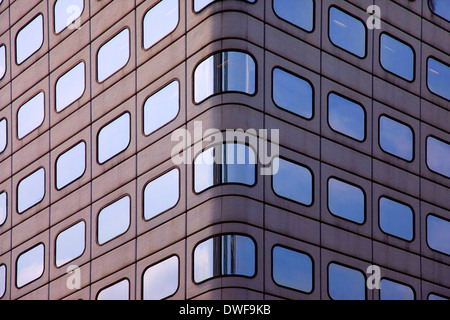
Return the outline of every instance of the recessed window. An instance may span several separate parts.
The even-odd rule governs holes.
[[[281,158],[279,160],[279,169],[277,173],[272,176],[272,186],[274,191],[277,195],[297,202],[306,205],[311,205],[313,201],[313,177],[310,169],[306,167]]]
[[[428,300],[445,301],[450,299],[436,294],[430,293],[428,296]]]
[[[337,46],[361,58],[366,57],[366,29],[363,21],[341,10],[336,7],[332,6],[329,11],[329,37],[332,43]]]
[[[99,131],[98,138],[98,162],[102,164],[120,153],[125,150],[128,146],[130,142],[130,127],[131,115],[127,112],[117,118],[105,126]]]
[[[145,186],[144,193],[144,218],[148,220],[161,213],[175,206],[179,200],[180,186],[179,169],[174,169],[151,181]]]
[[[129,296],[130,286],[129,281],[128,279],[124,279],[116,283],[101,290],[100,291],[97,296],[97,300],[129,300]]]
[[[410,162],[413,158],[413,154],[414,146],[413,147],[414,138],[412,129],[408,126],[393,119],[386,116],[381,116],[379,119],[379,143],[382,150],[388,153],[403,159]]]
[[[16,287],[20,288],[38,279],[43,275],[44,271],[44,244],[39,244],[34,247],[20,254],[17,260],[16,265]]]
[[[177,256],[173,256],[147,268],[143,275],[143,300],[160,300],[171,296],[176,293],[179,285],[179,260]]]
[[[360,224],[364,223],[365,219],[365,195],[361,188],[334,178],[330,178],[328,181],[328,206],[331,213],[337,216],[354,222]]]
[[[254,185],[256,178],[256,155],[253,149],[247,145],[235,143],[225,143],[227,144],[218,145],[207,149],[196,157],[194,161],[194,188],[195,192],[200,192],[212,186],[222,184],[234,183],[248,185]]]
[[[427,242],[430,248],[448,255],[450,255],[450,221],[431,214],[427,216],[426,223],[426,228]]]
[[[17,64],[21,64],[32,55],[40,49],[43,44],[44,40],[44,24],[43,15],[39,14],[19,31],[16,37],[16,60]]]
[[[255,62],[251,56],[243,52],[231,51],[217,53],[212,55],[200,63],[194,71],[194,98],[196,103],[200,103],[207,98],[212,95],[224,92],[242,92],[251,95],[255,93],[256,71]]]
[[[202,9],[208,5],[217,0],[194,0],[194,11],[197,12],[201,11]],[[254,3],[257,1],[255,0],[242,0],[250,3]]]
[[[439,139],[429,136],[426,140],[426,161],[429,168],[431,170],[438,173],[450,178],[450,144]]]
[[[313,90],[312,86],[308,81],[276,67],[273,71],[273,99],[276,105],[281,108],[291,112],[307,119],[311,119],[313,116]]]
[[[313,30],[314,26],[314,4],[313,0],[273,0],[273,7],[274,11],[280,18],[285,20],[309,32]]]
[[[427,60],[427,84],[430,91],[450,101],[450,66],[430,57]],[[450,0],[448,3],[450,4]],[[449,10],[450,13],[450,7]]]
[[[6,46],[4,45],[0,45],[0,81],[5,76],[7,68],[6,51]]]
[[[0,299],[3,297],[6,291],[7,280],[6,275],[7,277],[6,272],[7,270],[5,265],[3,264],[1,265],[0,266]]]
[[[380,58],[381,66],[386,70],[408,81],[413,81],[414,77],[414,68],[415,58],[413,49],[405,43],[384,33],[380,36]]]
[[[98,243],[101,245],[125,233],[128,229],[130,225],[131,220],[131,200],[129,196],[126,196],[110,204],[101,210],[98,215]]]
[[[450,22],[450,2],[447,0],[428,0],[428,3],[430,8],[432,12]]]
[[[58,234],[56,238],[56,266],[60,267],[69,262],[81,256],[85,250],[86,226],[85,221],[81,221],[76,224],[72,226]]]
[[[45,117],[45,110],[44,93],[40,92],[19,108],[17,115],[17,134],[19,139],[21,139],[36,129],[41,126],[44,121]]]
[[[356,140],[361,141],[365,140],[366,131],[365,127],[366,121],[366,116],[363,107],[359,104],[334,93],[330,93],[328,96],[328,122],[331,128],[336,131]]]
[[[387,198],[382,196],[379,200],[379,224],[382,231],[386,233],[400,238],[409,241],[413,240],[414,234],[414,214],[412,210],[409,206]]]
[[[179,81],[173,81],[152,95],[146,100],[143,108],[144,126],[144,134],[148,135],[157,130],[169,122],[176,118],[180,109],[179,96]]]
[[[366,300],[366,287],[365,278],[364,274],[360,271],[356,269],[348,267],[335,263],[330,263],[328,267],[328,290],[330,297],[334,300]]]
[[[415,295],[413,289],[409,286],[391,280],[385,279],[380,280],[380,300],[414,300]]]
[[[272,253],[272,274],[275,284],[308,293],[312,292],[313,288],[313,263],[310,257],[306,254],[279,246],[274,246]]]
[[[2,226],[6,221],[8,214],[7,192],[1,192],[0,195],[0,226]]]
[[[85,90],[85,65],[84,61],[82,61],[68,71],[59,78],[56,83],[55,96],[56,94],[56,111],[60,112],[66,108],[81,97]]]
[[[7,146],[8,140],[8,132],[7,120],[4,118],[0,120],[0,153],[4,152]]]
[[[179,0],[161,0],[145,14],[143,22],[143,34],[144,48],[148,49],[173,31],[178,24],[179,18]]]
[[[65,152],[58,157],[56,161],[56,186],[58,190],[62,189],[74,181],[82,177],[86,169],[86,143],[82,141]]]
[[[198,283],[213,277],[237,275],[241,276],[250,277],[254,276],[256,271],[256,251],[254,242],[250,237],[239,235],[231,234],[214,237],[200,243],[194,248],[194,281]]]
[[[84,0],[59,0],[55,2],[54,11],[54,25],[55,33],[59,34],[61,32],[67,27],[72,28],[73,23],[80,17],[84,9]]]
[[[97,55],[97,78],[99,82],[103,82],[122,68],[127,64],[130,57],[130,32],[128,27],[120,32],[107,42],[103,45],[100,48]]]
[[[19,213],[23,213],[30,208],[39,203],[44,199],[45,193],[45,171],[42,167],[23,179],[19,182],[17,189],[17,209]]]

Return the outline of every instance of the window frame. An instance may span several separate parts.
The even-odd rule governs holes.
[[[350,265],[346,263],[340,262],[335,259],[331,260],[327,263],[326,272],[327,292],[329,299],[335,301],[340,301],[333,298],[330,293],[330,275],[329,268],[331,264],[335,264],[339,266],[353,270],[358,272],[363,276],[364,280],[363,284],[364,290],[364,297],[363,301],[367,300],[368,297],[367,292],[367,287],[366,283],[367,281],[366,274],[361,270],[356,267]]]
[[[429,250],[430,250],[433,252],[435,252],[444,256],[450,257],[450,252],[448,253],[446,253],[442,251],[440,251],[431,247],[428,241],[428,217],[431,216],[435,217],[441,220],[443,220],[449,223],[450,225],[450,219],[446,218],[441,215],[436,214],[432,212],[428,212],[425,216],[425,242]]]
[[[406,161],[408,163],[412,163],[415,161],[416,157],[416,149],[415,145],[416,141],[416,136],[415,132],[410,124],[401,120],[399,120],[386,113],[383,112],[379,114],[378,119],[378,133],[377,131],[378,138],[377,140],[379,149],[384,153],[402,161]],[[411,147],[411,159],[408,160],[388,151],[385,150],[381,145],[381,118],[383,117],[387,118],[390,120],[398,123],[402,125],[407,127],[411,132],[412,136]]]
[[[102,301],[98,299],[98,298],[101,292],[121,282],[126,280],[128,283],[128,300],[130,300],[131,294],[130,296],[131,290],[130,279],[126,278],[128,277],[123,277],[103,287],[98,290],[95,296],[95,300]]]
[[[165,300],[176,295],[180,288],[181,270],[180,266],[181,266],[180,260],[181,262],[180,256],[176,253],[170,255],[153,262],[142,270],[140,279],[141,283],[141,299],[144,300],[144,291],[145,287],[144,282],[144,277],[147,270],[157,265],[174,257],[177,257],[178,269],[177,276],[178,274],[177,283],[177,287],[174,293],[161,299],[161,300]]]
[[[55,111],[58,115],[59,114],[63,112],[70,107],[75,103],[81,99],[86,92],[86,80],[87,76],[86,67],[87,64],[85,60],[80,58],[70,65],[70,67],[64,69],[64,73],[63,71],[56,79],[54,86],[54,101]],[[62,109],[58,110],[57,107],[58,106],[57,101],[57,85],[60,79],[66,75],[81,63],[83,64],[84,68],[83,91],[80,96],[69,104],[63,107]]]
[[[20,66],[24,64],[30,58],[36,53],[41,50],[45,42],[45,31],[46,23],[45,19],[44,14],[43,12],[38,12],[37,14],[33,16],[30,20],[19,29],[15,35],[14,39],[15,53],[15,65]],[[17,51],[18,47],[17,43],[17,39],[20,32],[24,30],[31,22],[35,20],[38,16],[42,16],[42,42],[38,49],[34,51],[26,58],[19,63],[18,60]]]
[[[88,243],[87,239],[89,230],[87,230],[88,225],[87,224],[86,220],[82,218],[81,218],[60,230],[59,231],[55,237],[54,244],[54,259],[53,264],[55,268],[60,269],[65,266],[69,264],[69,263],[78,259],[82,257],[86,252],[87,247]],[[58,266],[57,261],[57,240],[60,235],[64,232],[82,222],[84,225],[84,248],[81,254],[74,258]]]
[[[44,166],[39,166],[38,168],[20,179],[16,186],[16,209],[17,213],[21,215],[25,213],[39,204],[44,200],[47,194],[47,174],[46,170]],[[19,211],[19,195],[20,195],[19,191],[19,187],[22,181],[41,170],[43,170],[44,174],[44,193],[41,199],[37,202],[23,211]]]
[[[381,232],[385,235],[408,243],[412,243],[416,240],[416,236],[417,236],[415,231],[416,223],[416,213],[413,207],[405,202],[402,201],[385,194],[381,194],[378,198],[377,205],[378,205],[377,220],[378,227]],[[410,210],[412,215],[411,219],[412,223],[411,230],[412,234],[412,238],[410,240],[408,239],[403,238],[397,235],[384,231],[382,227],[380,222],[381,208],[380,203],[382,198],[384,198],[390,201],[395,202],[401,205],[408,207]]]
[[[133,221],[132,218],[132,198],[131,194],[127,193],[125,193],[104,205],[99,209],[97,210],[96,217],[95,222],[96,220],[96,235],[95,240],[97,245],[99,246],[103,246],[126,234],[130,229]],[[99,225],[100,227],[99,219],[100,213],[105,209],[111,205],[127,197],[130,199],[129,212],[129,224],[127,228],[123,233],[119,234],[112,238],[102,243],[99,242]]]
[[[410,288],[413,294],[413,300],[411,301],[415,301],[416,299],[416,292],[414,289],[414,287],[404,282],[396,280],[394,280],[391,278],[385,277],[381,277],[380,282],[379,299],[381,301],[390,301],[388,300],[382,300],[381,297],[381,284],[383,280],[386,280],[390,282],[394,283]]]
[[[449,143],[444,140],[440,138],[439,138],[433,134],[428,134],[425,139],[425,164],[428,170],[434,174],[438,174],[438,175],[447,179],[450,179],[450,177],[445,175],[430,168],[429,164],[428,163],[428,138],[432,138],[446,144],[450,145],[450,143]]]
[[[87,151],[88,146],[86,141],[82,139],[77,142],[66,149],[59,154],[56,158],[54,166],[55,177],[54,182],[54,188],[58,191],[60,191],[71,185],[83,177],[87,170],[87,166],[88,162],[87,160],[88,154],[88,149]],[[84,149],[85,153],[84,160],[84,169],[82,174],[77,178],[66,184],[62,187],[58,189],[57,180],[58,173],[57,170],[57,165],[58,161],[62,155],[69,151],[77,146],[83,143],[84,143]]]
[[[56,29],[56,5],[59,0],[56,0],[54,3],[52,12],[53,14],[53,26],[52,30],[53,34],[58,36],[62,34],[69,26],[73,24],[79,19],[81,19],[82,16],[85,11],[86,7],[86,5],[85,0],[81,0],[83,1],[83,7],[81,11],[79,16],[68,25],[67,25],[61,30],[62,31],[56,32],[55,27]]]
[[[21,140],[25,139],[35,131],[39,129],[45,121],[47,117],[46,112],[46,97],[44,89],[40,89],[36,94],[34,94],[17,108],[16,115],[16,139]],[[43,118],[41,123],[31,131],[21,137],[19,137],[19,112],[24,105],[28,103],[42,93],[44,95],[43,98]]]
[[[432,59],[443,65],[448,67],[450,70],[450,64],[447,63],[442,60],[437,58],[433,55],[429,55],[426,59],[426,63],[425,65],[427,70],[425,73],[425,78],[426,86],[428,90],[433,96],[438,97],[445,100],[450,101],[450,89],[448,89],[449,91],[449,98],[447,98],[436,93],[430,89],[429,84],[429,76],[428,78],[429,73],[428,70],[429,60]]]
[[[37,281],[45,274],[46,270],[46,249],[45,244],[41,241],[36,244],[29,247],[25,250],[18,254],[15,260],[15,279],[14,284],[17,289],[21,289]],[[18,263],[19,259],[23,254],[28,252],[36,248],[41,245],[42,245],[43,249],[43,261],[42,259],[43,270],[41,274],[36,278],[31,281],[26,283],[21,286],[17,283],[18,277]]]
[[[305,29],[282,17],[276,12],[275,7],[275,1],[277,0],[271,0],[271,7],[274,14],[277,18],[295,27],[296,28],[308,33],[308,34],[312,34],[315,31],[316,27],[316,19],[315,15],[317,7],[316,4],[317,3],[313,0],[311,0],[313,8],[312,19],[312,29],[310,30]]]

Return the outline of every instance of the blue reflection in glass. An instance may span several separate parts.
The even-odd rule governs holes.
[[[6,65],[6,47],[5,45],[1,45],[0,48],[0,81],[5,76],[7,68]]]
[[[84,9],[84,0],[59,0],[55,2],[54,11],[54,28],[56,33],[58,34],[73,23],[77,19],[80,17]]]
[[[45,171],[42,167],[20,181],[17,188],[17,209],[20,214],[37,204],[42,201],[45,195]]]
[[[179,169],[174,169],[153,180],[146,185],[144,191],[144,218],[148,220],[161,213],[175,206],[178,202],[180,193],[179,188],[180,183],[179,180]]]
[[[80,98],[83,94],[85,90],[85,64],[83,60],[59,78],[56,83],[56,111],[60,112],[66,108],[71,104]]]
[[[287,198],[306,205],[311,205],[313,200],[313,194],[312,187],[313,189],[312,173],[308,168],[280,158],[279,161],[279,169],[277,173],[272,176],[272,185],[275,193],[280,196]]]
[[[410,127],[397,121],[385,116],[381,116],[379,120],[379,139],[380,147],[386,152],[401,158],[410,162],[413,158],[413,133]]]
[[[432,293],[428,295],[428,300],[445,301],[450,299],[439,295],[437,295]]]
[[[359,141],[363,141],[365,138],[365,112],[362,106],[339,95],[332,93],[330,93],[328,97],[328,120],[330,127],[334,130],[344,134]]]
[[[129,281],[128,279],[124,279],[110,286],[103,289],[98,293],[97,300],[116,300],[114,301],[123,300],[129,300]]]
[[[273,0],[273,8],[276,14],[281,18],[288,21],[301,28],[307,31],[312,31],[314,26],[314,4],[313,0]]]
[[[150,267],[144,272],[143,279],[143,300],[160,300],[168,297],[176,293],[179,285],[179,260],[177,256],[173,256]]]
[[[7,193],[5,192],[1,192],[0,195],[0,226],[2,226],[5,222],[6,221],[8,212],[7,211],[8,208],[7,203]]]
[[[450,144],[436,138],[429,136],[426,141],[426,161],[428,166],[431,170],[446,176],[450,178]]]
[[[99,212],[98,217],[98,243],[101,245],[126,232],[130,225],[130,210],[131,200],[129,196],[125,196],[104,208]]]
[[[86,143],[82,141],[64,153],[59,156],[56,161],[56,186],[58,190],[63,188],[72,182],[83,176],[86,168]]]
[[[450,22],[450,1],[446,0],[428,0],[428,3],[431,10],[436,14],[440,16]]]
[[[342,218],[350,220],[359,224],[363,223],[365,219],[365,196],[363,192],[360,188],[336,179],[332,178],[328,180],[328,205],[331,213]]]
[[[364,274],[360,271],[355,269],[343,266],[335,263],[331,263],[328,267],[328,288],[330,297],[334,300],[366,300],[366,292],[365,290],[366,286]]]
[[[154,6],[145,14],[143,22],[143,34],[144,48],[148,49],[174,30],[178,24],[179,18],[179,0],[162,0]]]
[[[308,293],[312,292],[313,286],[313,266],[311,258],[307,255],[303,253],[278,246],[273,247],[273,270],[272,268],[274,282],[279,285],[287,287]]]
[[[384,33],[380,36],[380,60],[382,67],[388,71],[393,73],[411,82],[414,78],[414,65],[415,59],[413,49],[408,45]]]
[[[0,122],[0,153],[1,153],[6,149],[8,141],[7,122],[7,120],[5,119],[1,119]]]
[[[43,15],[39,14],[24,27],[19,31],[16,37],[16,60],[19,65],[40,49],[44,41],[44,24]]]
[[[386,279],[382,279],[380,283],[380,300],[414,300],[414,292],[412,288],[406,285],[393,281]]]
[[[85,249],[85,241],[86,227],[84,221],[81,221],[76,224],[60,233],[59,234],[56,239],[56,266],[59,267],[77,258],[82,255]]]
[[[427,216],[426,224],[427,222],[427,242],[430,247],[431,248],[440,252],[450,255],[450,221],[441,218],[431,214]]]
[[[362,58],[366,56],[366,30],[363,22],[335,7],[331,7],[329,11],[329,37],[333,44]]]
[[[450,100],[450,66],[447,65],[435,59],[430,57],[427,61],[428,65],[427,66],[427,84],[430,91],[447,99]],[[450,1],[447,2],[450,4]],[[450,7],[449,10],[450,13]]]
[[[413,231],[414,221],[414,214],[411,208],[408,206],[381,196],[379,203],[379,221],[380,227],[384,233],[390,234],[409,241],[413,240],[414,229]]]
[[[130,142],[130,122],[131,118],[129,113],[127,112],[117,118],[105,126],[99,131],[98,138],[98,161],[101,165],[115,156],[125,150],[128,146]]]
[[[120,32],[103,45],[99,50],[97,56],[97,78],[100,83],[104,81],[126,65],[130,57],[130,31],[126,28]]]
[[[23,138],[30,133],[40,126],[44,122],[45,114],[45,110],[44,93],[40,92],[20,107],[17,114],[17,134],[19,139]]]
[[[313,89],[310,83],[303,79],[276,67],[273,71],[273,99],[276,105],[281,108],[289,111],[308,119],[312,118],[313,114]]]
[[[20,288],[35,280],[39,278],[43,275],[44,269],[44,244],[39,244],[34,247],[19,255],[16,264],[16,284],[18,288]]]
[[[6,283],[7,285],[6,272],[7,270],[5,265],[0,265],[0,297],[1,299],[4,295],[6,291]]]

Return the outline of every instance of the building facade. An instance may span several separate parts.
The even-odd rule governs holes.
[[[450,293],[450,6],[447,0],[223,0],[1,0],[0,5],[0,299],[300,299],[449,299]]]

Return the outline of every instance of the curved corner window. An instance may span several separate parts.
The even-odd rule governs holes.
[[[254,241],[249,237],[241,235],[230,234],[228,235],[216,236],[200,243],[194,248],[194,281],[198,283],[214,277],[227,276],[235,276],[254,277],[256,270],[256,250]]]
[[[331,177],[328,181],[328,208],[332,214],[359,224],[365,223],[365,195],[361,188]]]
[[[411,287],[391,280],[385,279],[381,279],[380,284],[380,300],[414,300],[415,296],[414,291]]]
[[[8,214],[8,204],[7,193],[5,192],[1,192],[0,195],[0,226],[2,226],[6,221]]]
[[[179,0],[161,0],[145,14],[143,22],[143,38],[144,48],[148,49],[172,32],[177,27],[179,20]]]
[[[380,197],[379,202],[379,226],[383,232],[400,238],[409,241],[413,240],[414,234],[414,214],[413,210],[409,206],[387,198],[385,197]]]
[[[44,258],[45,252],[44,245],[41,243],[32,248],[20,254],[16,262],[16,287],[20,288],[38,279],[43,275],[44,271]]]
[[[54,7],[54,29],[56,34],[58,34],[68,27],[71,29],[75,29],[76,25],[74,24],[81,15],[84,9],[84,0],[57,0]]]
[[[359,270],[341,265],[336,263],[330,263],[328,267],[328,292],[330,297],[334,300],[366,300],[366,283],[364,274]]]
[[[143,300],[160,300],[172,296],[178,290],[179,284],[179,259],[177,256],[173,256],[162,261],[147,268],[144,273],[142,281],[143,281],[142,287],[143,295]]]
[[[4,118],[0,120],[0,154],[4,152],[6,149],[8,141],[8,131],[7,120]]]
[[[117,34],[107,42],[101,46],[97,54],[97,78],[98,82],[103,82],[125,66],[128,62],[130,57],[130,31],[127,27]]]
[[[450,101],[450,66],[439,61],[431,57],[427,58],[427,84],[430,91]],[[450,4],[450,0],[448,3]],[[449,10],[450,13],[450,7]]]
[[[81,97],[85,90],[85,63],[86,62],[82,61],[76,65],[65,73],[57,80],[56,85],[55,91],[56,99],[56,111],[60,112],[66,108]]]
[[[427,242],[430,248],[448,255],[450,255],[450,221],[431,214],[428,214],[426,221],[426,236]]]
[[[6,291],[7,281],[7,270],[6,265],[2,264],[1,266],[0,264],[0,299],[3,297]]]
[[[250,147],[246,145],[237,143],[225,143],[225,144],[214,146],[208,148],[197,156],[194,161],[194,190],[198,193],[212,186],[222,184],[235,183],[253,186],[256,180],[256,155],[254,150]]]
[[[428,0],[428,5],[432,12],[441,17],[449,22],[450,22],[450,1],[446,0]]]
[[[255,94],[256,72],[256,67],[254,59],[250,55],[246,53],[235,51],[224,51],[212,55],[201,62],[196,68],[194,72],[194,99],[196,103],[199,103],[212,95],[224,92],[242,92],[251,95]]]
[[[204,8],[207,6],[211,3],[216,1],[218,0],[194,0],[194,11],[198,13],[199,12]],[[255,0],[242,0],[240,1],[245,1],[250,3],[254,3],[257,1]]]
[[[443,301],[449,300],[450,298],[449,298],[439,295],[432,293],[431,292],[428,296],[428,300]]]
[[[131,222],[131,200],[129,196],[125,196],[120,199],[112,203],[105,207],[99,212],[97,225],[98,231],[98,243],[102,245],[124,233],[128,230]]]
[[[310,82],[283,70],[279,68],[273,69],[272,91],[274,103],[280,108],[284,109],[307,119],[311,119],[313,116],[313,88]]]
[[[165,211],[174,207],[178,203],[180,192],[180,184],[179,169],[174,169],[149,182],[144,189],[144,217],[146,221]]]
[[[430,170],[443,175],[450,178],[450,144],[439,139],[429,136],[426,140],[426,162]]]
[[[60,190],[81,177],[82,177],[85,172],[86,168],[86,143],[82,141],[71,148],[59,156],[56,161],[56,188]]]
[[[98,144],[97,148],[98,162],[102,164],[127,149],[130,143],[131,135],[130,131],[131,123],[130,125],[131,118],[130,114],[126,112],[108,124],[101,128],[98,134],[97,142]]]
[[[313,289],[313,260],[306,254],[280,246],[275,246],[272,251],[272,274],[274,282],[278,285],[307,293],[311,293]]]
[[[379,119],[379,143],[382,150],[388,153],[403,159],[407,161],[412,161],[414,154],[414,137],[412,129],[410,127],[391,118],[386,116],[381,116]]]
[[[25,103],[18,109],[17,118],[17,133],[18,139],[21,139],[36,129],[41,126],[44,121],[45,117],[45,109],[44,92],[40,92],[35,96]]]
[[[6,46],[4,45],[0,45],[0,80],[2,80],[6,73],[7,68],[6,51]]]
[[[17,207],[18,213],[22,213],[41,202],[44,198],[45,194],[45,168],[40,168],[26,177],[21,180],[18,185],[17,190]]]
[[[364,58],[366,55],[366,28],[364,23],[360,20],[336,7],[332,6],[329,11],[329,19],[328,23],[329,29],[329,38],[334,45],[343,49],[355,55],[360,58]]]
[[[330,93],[328,97],[328,123],[333,130],[343,134],[360,142],[365,140],[366,132],[366,116],[364,108],[359,104],[334,93]]]
[[[408,81],[413,81],[414,79],[415,59],[414,52],[411,46],[393,37],[392,37],[385,33],[382,33],[380,39],[380,62],[382,67],[386,70]]]
[[[113,300],[117,301],[122,300],[129,300],[129,298],[130,284],[128,279],[124,279],[120,281],[107,287],[100,290],[97,296],[97,300]]]
[[[81,256],[85,250],[86,236],[86,223],[83,221],[81,221],[76,224],[59,233],[56,239],[56,253],[55,257],[56,261],[56,266],[60,267],[69,262]]]
[[[313,31],[314,25],[314,0],[273,0],[273,7],[274,11],[278,17],[291,23],[309,32]]]
[[[16,40],[16,61],[19,66],[21,64],[36,52],[40,49],[43,44],[44,40],[44,22],[43,15],[39,14],[34,18],[17,33]]]

